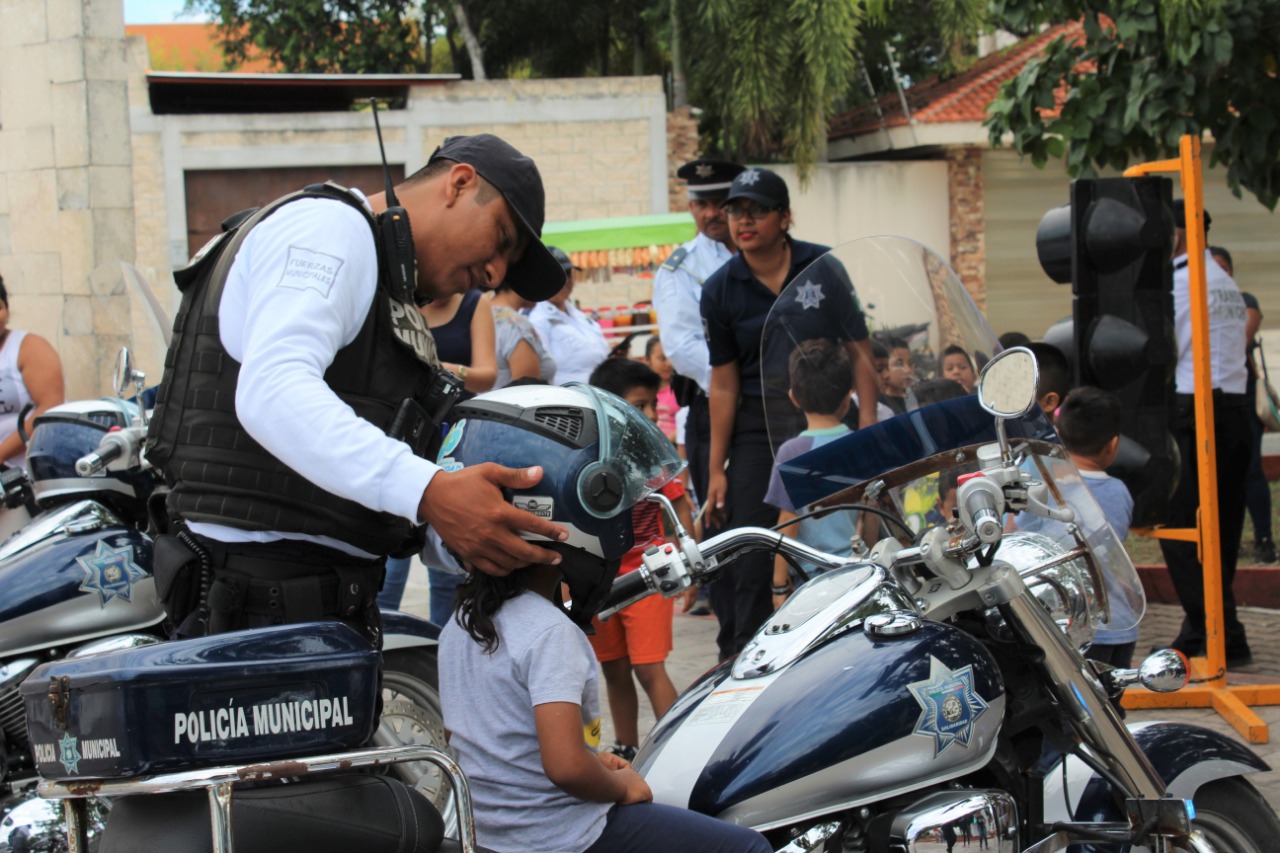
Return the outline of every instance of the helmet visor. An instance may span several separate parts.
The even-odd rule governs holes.
[[[591,513],[600,517],[612,517],[640,502],[676,477],[685,465],[670,440],[639,409],[607,391],[580,382],[568,385],[586,394],[592,399],[597,421],[600,442],[599,459],[608,461],[617,468],[622,477],[624,490],[622,499],[615,508],[604,514]]]

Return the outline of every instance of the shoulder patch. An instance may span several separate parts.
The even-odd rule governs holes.
[[[662,265],[661,269],[673,272],[679,269],[682,264],[689,254],[688,249],[682,246],[674,251]]]

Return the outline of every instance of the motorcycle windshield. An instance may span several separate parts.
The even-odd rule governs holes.
[[[977,470],[976,449],[997,441],[996,419],[981,408],[973,390],[980,370],[1002,348],[985,319],[945,261],[926,246],[902,237],[880,236],[856,240],[834,249],[810,265],[781,292],[766,321],[761,341],[761,391],[777,471],[769,501],[794,512],[841,503],[872,503],[902,522],[887,533],[903,539],[952,518],[958,477]],[[1052,537],[1065,549],[1086,549],[1097,595],[1091,603],[1093,625],[1119,631],[1137,624],[1145,608],[1145,598],[1133,564],[1044,415],[1035,406],[1027,416],[1005,420],[1006,432],[1023,469],[1048,486],[1050,505],[1069,505],[1077,516],[1074,527],[1020,513],[1012,523]],[[864,352],[875,360],[878,400],[854,398],[841,426],[833,426],[830,416],[844,410],[844,374],[830,366],[841,348],[849,353],[852,366]],[[832,540],[821,531],[829,517],[804,521],[784,531],[819,547]],[[858,409],[870,405],[877,408],[876,424],[858,430]],[[806,409],[829,417],[813,419],[813,430],[792,396]]]

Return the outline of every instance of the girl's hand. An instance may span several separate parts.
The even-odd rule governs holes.
[[[629,805],[638,803],[651,802],[653,798],[652,791],[643,777],[628,765],[626,768],[615,771],[625,786],[623,798],[616,801],[621,805]]]
[[[699,588],[696,584],[689,587],[681,596],[681,613],[687,613],[692,609],[697,600],[699,593]]]
[[[772,597],[773,608],[775,611],[782,606],[789,597],[790,593],[786,594],[773,594]]]
[[[708,520],[718,526],[727,523],[727,514],[724,507],[725,499],[727,492],[727,479],[724,471],[713,470],[709,472],[707,494],[704,503],[706,508],[704,514]]]
[[[633,766],[627,760],[611,752],[602,752],[596,753],[598,759],[605,768],[612,771],[629,769]]]

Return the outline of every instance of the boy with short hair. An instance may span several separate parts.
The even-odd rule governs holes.
[[[852,432],[843,421],[851,402],[852,374],[847,349],[827,339],[803,341],[792,351],[789,359],[790,399],[805,415],[807,428],[798,436],[783,443],[777,452],[765,501],[779,509],[779,525],[796,518],[796,508],[782,485],[779,466],[811,450],[829,443]],[[851,539],[856,531],[856,517],[846,512],[838,511],[823,517],[801,520],[795,528],[782,531],[820,550],[838,554],[850,553]],[[775,560],[772,591],[775,610],[789,596],[793,588],[789,564],[779,555]]]
[[[1056,346],[1042,342],[1034,342],[1027,345],[1036,358],[1039,371],[1039,380],[1037,388],[1037,403],[1051,423],[1055,421],[1055,413],[1066,397],[1071,387],[1071,372],[1069,363],[1065,355]]]
[[[1093,497],[1121,541],[1127,539],[1134,501],[1124,483],[1106,474],[1106,468],[1113,464],[1117,455],[1123,411],[1121,401],[1113,394],[1091,386],[1080,386],[1070,392],[1060,406],[1055,424],[1059,437]],[[1138,635],[1138,627],[1123,630],[1098,630],[1086,657],[1121,668],[1130,667]],[[1018,519],[1019,529],[1056,537],[1066,532],[1062,523],[1024,513]],[[1111,600],[1118,601],[1120,597],[1113,595]]]
[[[882,400],[892,411],[894,415],[905,414],[907,407],[906,396],[915,379],[912,354],[908,342],[899,338],[891,338],[886,342],[889,353],[887,369],[882,376]]]
[[[611,751],[630,762],[639,748],[638,698],[632,673],[647,695],[656,718],[661,718],[678,696],[664,664],[672,648],[673,600],[655,594],[623,609],[605,623],[593,617],[594,635],[588,636],[605,678],[607,697],[616,738]],[[626,358],[611,358],[600,364],[590,375],[589,384],[621,397],[656,422],[657,395],[662,383],[660,376],[644,363]],[[635,546],[622,558],[619,575],[638,569],[645,547],[665,538],[659,506],[644,501],[632,509]],[[693,531],[692,511],[682,483],[677,478],[659,490],[671,501],[686,529]]]

